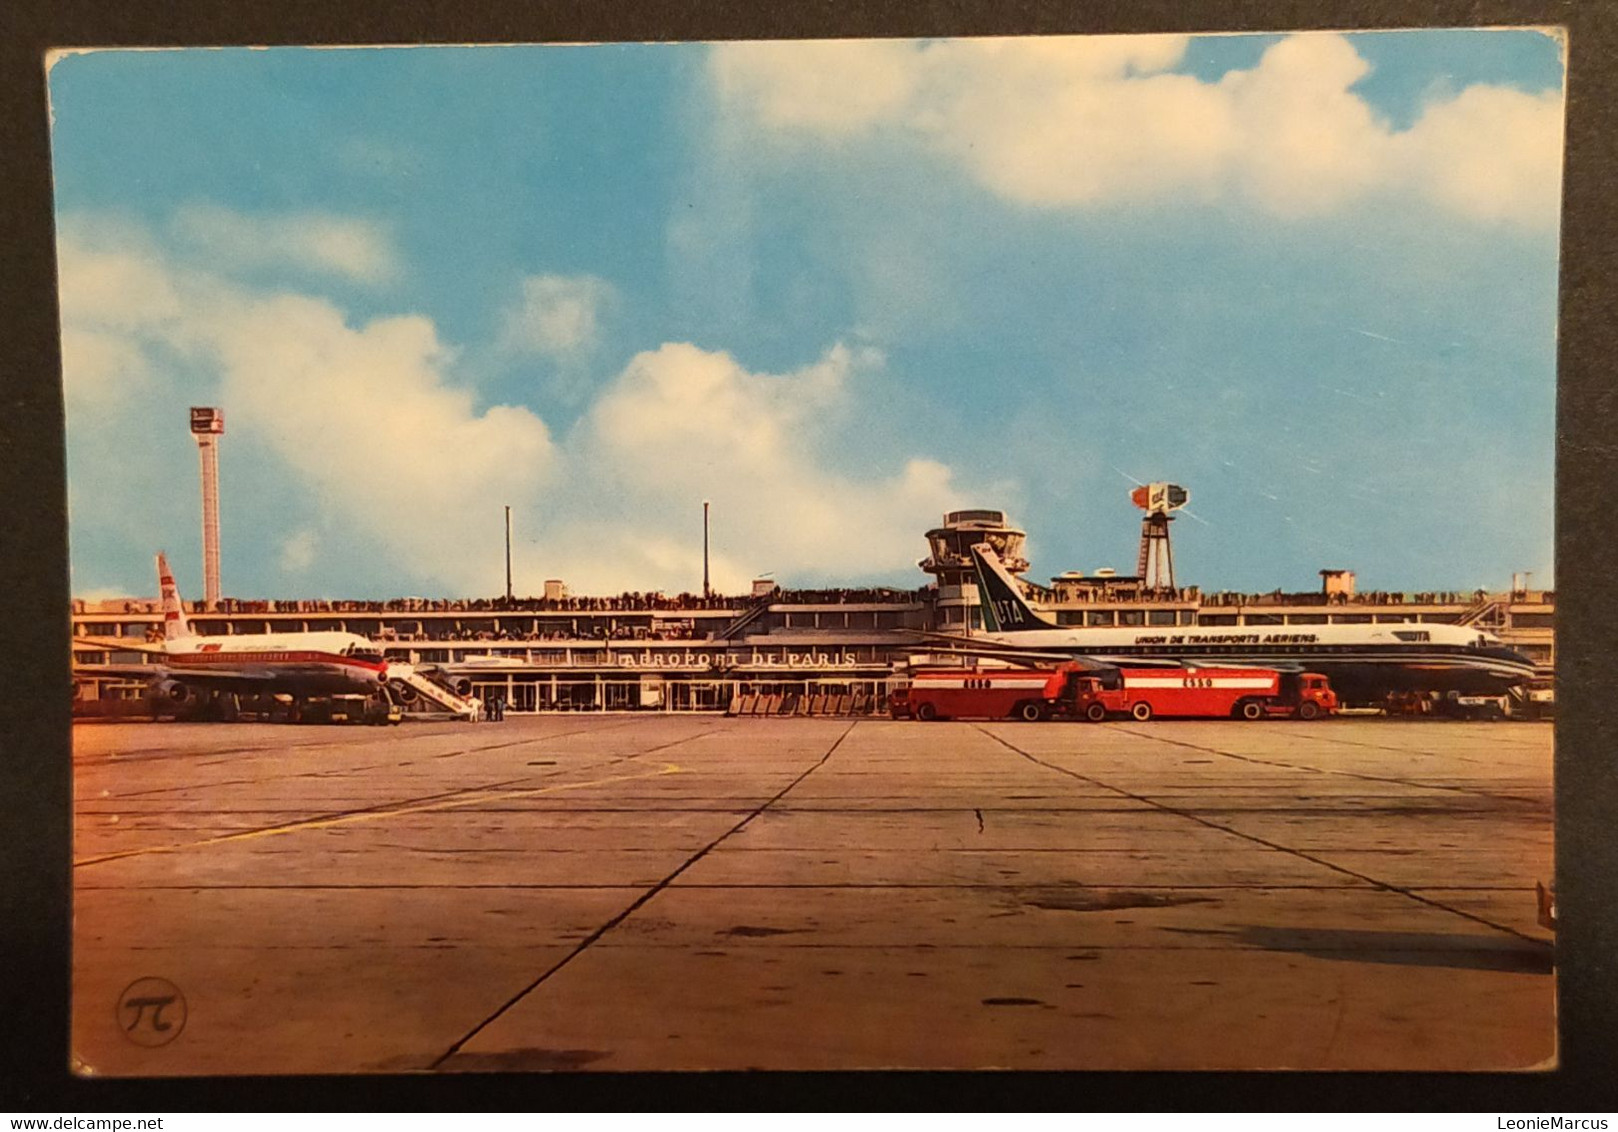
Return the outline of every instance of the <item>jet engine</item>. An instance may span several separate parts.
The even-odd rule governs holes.
[[[396,680],[389,684],[390,692],[402,703],[407,704],[415,702],[419,695],[416,688],[404,682]]]
[[[440,683],[456,695],[463,698],[469,696],[472,691],[472,682],[469,677],[440,675],[438,679]]]
[[[173,679],[163,679],[155,684],[151,691],[153,698],[168,706],[183,706],[193,701],[197,697],[190,686],[181,681]]]

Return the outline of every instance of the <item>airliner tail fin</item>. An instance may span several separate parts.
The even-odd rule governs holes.
[[[990,633],[1010,633],[1051,629],[1056,627],[1029,606],[1020,589],[989,543],[979,543],[970,548],[978,581],[979,599],[984,627]]]
[[[187,638],[194,635],[189,625],[181,598],[166,559],[166,554],[160,551],[156,556],[161,598],[161,609],[164,620],[163,631],[166,642]]]

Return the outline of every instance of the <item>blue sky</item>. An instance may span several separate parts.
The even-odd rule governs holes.
[[[787,584],[918,584],[924,532],[950,506],[1003,506],[1030,533],[1031,576],[1133,563],[1138,528],[1129,481],[1170,479],[1191,488],[1193,516],[1175,525],[1180,579],[1212,588],[1309,588],[1321,567],[1354,568],[1369,589],[1502,587],[1518,569],[1550,582],[1562,55],[1556,38],[1530,30],[1349,35],[451,49],[96,52],[57,60],[50,75],[61,257],[74,591],[147,593],[152,551],[168,548],[185,589],[201,590],[194,449],[181,424],[191,403],[225,407],[223,588],[236,596],[479,594],[502,588],[502,505],[515,508],[519,591],[560,576],[579,592],[697,588],[701,579],[701,500],[714,504],[715,579],[731,590],[766,572]]]

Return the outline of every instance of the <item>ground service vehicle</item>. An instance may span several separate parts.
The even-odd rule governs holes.
[[[1434,713],[1450,719],[1495,721],[1507,718],[1509,711],[1509,700],[1507,696],[1461,696],[1452,694],[1442,698],[1434,704]]]
[[[1339,702],[1324,675],[1242,667],[1208,668],[1159,667],[1100,670],[1071,663],[1057,667],[992,670],[950,669],[916,671],[909,687],[889,694],[890,715],[925,720],[967,718],[1041,720],[1057,716],[1099,721],[1124,714],[1140,722],[1156,717],[1256,719],[1293,716],[1307,720],[1336,712]]]
[[[1067,669],[1030,669],[979,670],[958,668],[915,671],[910,687],[889,693],[889,706],[892,717],[923,720],[971,718],[994,719],[1015,718],[1035,722],[1066,711],[1065,706],[1058,698],[1068,684]]]
[[[1339,703],[1325,676],[1314,673],[1298,673],[1259,668],[1118,668],[1116,674],[1076,673],[1069,675],[1074,685],[1069,700],[1073,714],[1095,723],[1120,714],[1141,722],[1157,716],[1257,719],[1269,717],[1293,717],[1308,720],[1336,712]]]

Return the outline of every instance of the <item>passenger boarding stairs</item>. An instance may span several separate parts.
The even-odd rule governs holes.
[[[1484,596],[1478,599],[1461,614],[1455,623],[1459,626],[1466,627],[1474,626],[1486,630],[1496,630],[1505,626],[1507,610],[1509,604],[1508,600]]]
[[[424,700],[458,716],[473,720],[477,707],[468,687],[468,695],[463,696],[443,682],[430,678],[407,662],[389,662],[387,670],[388,685],[395,698],[405,705],[411,705],[418,700]]]
[[[761,597],[714,636],[715,641],[735,641],[750,627],[759,621],[769,609],[776,597],[772,594]]]

